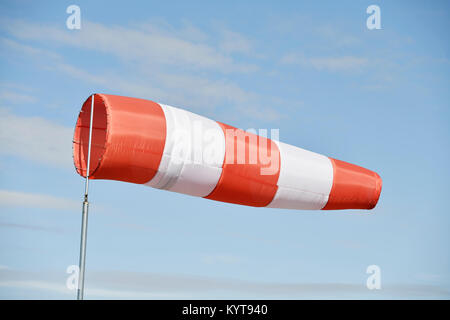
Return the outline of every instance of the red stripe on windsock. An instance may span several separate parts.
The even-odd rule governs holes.
[[[333,166],[333,183],[329,198],[327,203],[322,210],[351,209],[371,209],[375,207],[378,201],[382,187],[382,181],[380,177],[377,173],[359,166],[331,158],[330,159]]]
[[[146,100],[112,95],[96,94],[94,102],[94,113],[90,171],[90,178],[116,180],[141,184],[149,181],[157,172],[163,153],[166,136],[166,121],[162,108],[157,103]],[[84,104],[80,113],[74,135],[73,151],[75,166],[79,174],[86,177],[86,171],[90,114],[91,98],[88,98]]]
[[[226,149],[224,162],[221,176],[214,190],[205,198],[224,202],[259,207],[267,206],[273,199],[277,190],[277,183],[280,171],[280,153],[277,145],[269,139],[250,133],[244,131],[222,123],[218,122],[224,132]],[[261,154],[265,155],[277,161],[268,163],[260,157]],[[239,163],[239,153],[245,150],[245,159],[244,163]],[[252,161],[248,152],[257,152],[256,161]],[[270,174],[263,174],[265,168]]]

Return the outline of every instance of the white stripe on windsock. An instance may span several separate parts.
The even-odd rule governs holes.
[[[200,197],[204,197],[210,194],[216,186],[221,176],[225,153],[225,139],[223,131],[217,122],[188,111],[166,105],[160,104],[165,116],[166,122],[166,137],[164,149],[161,161],[156,175],[146,185],[153,187]]]
[[[274,140],[278,145],[280,152],[280,173],[278,181],[278,188],[274,198],[267,207],[276,208],[294,209],[317,210],[322,209],[327,203],[333,182],[333,167],[329,158],[325,156]]]

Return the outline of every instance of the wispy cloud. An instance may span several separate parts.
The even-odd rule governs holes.
[[[334,48],[353,46],[358,44],[362,41],[351,32],[342,30],[332,25],[323,25],[316,28],[313,32],[322,39],[325,40],[328,45]]]
[[[10,39],[2,37],[1,39],[0,37],[0,47],[3,50],[7,49],[6,48],[14,50],[23,54],[26,54],[32,57],[45,57],[56,60],[60,60],[61,58],[58,54],[48,50],[26,45]]]
[[[332,57],[307,57],[301,54],[291,53],[282,57],[281,63],[286,64],[293,65],[297,65],[305,67],[311,67],[317,70],[322,70],[334,72],[341,71],[351,71],[360,70],[368,64],[369,60],[363,57],[350,56]]]
[[[11,104],[20,103],[33,103],[37,101],[37,99],[33,96],[26,94],[20,93],[10,90],[0,89],[0,102],[13,103]]]
[[[248,55],[253,54],[253,46],[250,40],[242,34],[224,28],[221,29],[222,39],[219,45],[221,49],[225,52],[230,54],[233,53],[237,53],[244,54]]]
[[[352,283],[310,283],[292,282],[288,283],[278,282],[262,282],[200,276],[142,272],[106,271],[89,271],[89,281],[86,286],[86,297],[90,298],[119,299],[186,298],[211,298],[250,297],[279,298],[348,298],[381,297],[385,295],[395,298],[445,298],[449,296],[450,292],[444,288],[437,286],[409,284],[398,284],[384,285],[382,290],[377,292],[370,291],[365,287],[365,283],[358,284]],[[74,296],[75,292],[67,289],[65,285],[68,274],[60,273],[31,272],[7,269],[0,269],[0,287],[30,289],[56,292],[68,296]]]
[[[238,110],[245,117],[252,118],[269,122],[277,121],[283,117],[276,108],[277,99],[266,96],[262,97],[258,94],[245,90],[234,82],[221,77],[201,76],[193,72],[181,71],[164,71],[159,68],[137,68],[134,76],[119,74],[112,70],[98,71],[88,71],[79,66],[75,66],[65,62],[62,56],[45,49],[38,48],[9,39],[0,39],[4,47],[15,51],[20,54],[30,55],[37,59],[47,59],[46,64],[40,62],[40,66],[45,65],[46,69],[62,73],[76,79],[102,87],[120,94],[149,99],[175,106],[187,108],[200,113],[217,114],[217,109],[226,108],[229,115]],[[221,117],[226,112],[218,112]],[[271,104],[275,107],[267,107]]]
[[[79,209],[80,203],[70,199],[44,194],[34,193],[29,193],[16,191],[6,190],[0,190],[0,206],[7,207],[26,207],[31,208],[54,209],[59,209],[72,210]]]
[[[207,255],[202,258],[202,261],[207,264],[236,264],[242,261],[241,258],[237,257],[233,255],[225,254],[213,254],[211,255]]]
[[[4,28],[15,37],[22,39],[40,40],[93,50],[114,55],[129,62],[137,62],[141,65],[159,65],[182,66],[194,69],[216,70],[224,73],[235,72],[251,72],[258,69],[255,65],[238,63],[230,56],[221,52],[216,48],[210,45],[187,40],[178,33],[167,30],[161,31],[161,28],[155,28],[148,23],[145,28],[140,27],[130,28],[113,25],[109,26],[87,21],[83,21],[83,27],[79,32],[71,33],[62,28],[38,24],[28,21],[12,20],[4,24]]]
[[[104,289],[91,286],[85,289],[85,298],[104,299],[146,299],[144,300],[153,299],[161,299],[182,298],[182,296],[163,293],[147,292],[122,290]],[[12,281],[4,281],[0,280],[0,287],[7,288],[17,288],[29,290],[52,291],[50,292],[62,294],[66,298],[76,297],[76,292],[67,288],[63,282],[36,281],[34,280]],[[42,296],[36,296],[36,299],[42,299]]]
[[[30,104],[34,103],[38,100],[34,94],[34,89],[29,87],[25,86],[12,82],[4,81],[0,81],[0,104]],[[9,40],[4,38],[0,38],[0,47],[3,47],[3,45],[9,46],[13,45]]]
[[[66,168],[72,167],[72,154],[71,145],[73,129],[55,123],[46,119],[39,117],[25,117],[16,115],[4,108],[0,108],[0,154],[24,157],[30,160]]]
[[[60,228],[41,226],[29,224],[8,223],[6,223],[0,222],[0,228],[15,228],[28,230],[35,231],[42,231],[49,232],[62,233],[64,230]]]

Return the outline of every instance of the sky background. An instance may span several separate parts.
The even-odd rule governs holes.
[[[127,1],[120,4],[109,1],[1,1],[0,14],[0,299],[74,299],[77,293],[66,287],[68,265],[78,265],[82,198],[85,182],[75,171],[72,160],[72,135],[79,111],[86,98],[94,92],[145,98],[185,109],[240,128],[279,128],[281,141],[374,170],[383,178],[383,188],[378,205],[373,211],[351,210],[328,212],[254,208],[222,203],[115,181],[93,181],[90,186],[90,201],[85,298],[187,299],[246,298],[290,299],[309,298],[365,299],[396,298],[450,298],[450,213],[448,208],[450,167],[449,91],[450,77],[450,4],[446,1],[218,1]],[[373,3],[381,6],[381,30],[366,29],[367,7]],[[68,30],[66,8],[73,3],[81,7],[81,30]],[[381,290],[366,289],[367,266],[378,265],[381,270]]]

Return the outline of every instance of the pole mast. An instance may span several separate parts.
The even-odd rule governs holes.
[[[90,162],[91,150],[92,136],[93,124],[94,102],[95,94],[92,94],[91,99],[90,123],[89,128],[88,154],[86,170],[85,188],[84,197],[82,208],[82,216],[81,235],[80,246],[79,269],[79,277],[77,295],[77,300],[83,300],[84,296],[84,284],[85,272],[86,250],[87,235],[88,213],[89,206],[88,197],[89,184]]]

